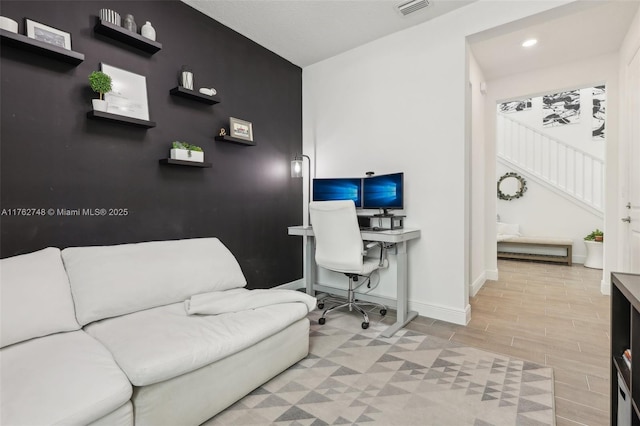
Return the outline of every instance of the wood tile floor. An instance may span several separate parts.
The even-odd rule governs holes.
[[[499,281],[487,281],[475,297],[471,298],[472,319],[466,327],[423,317],[417,318],[406,327],[414,330],[460,342],[482,349],[508,355],[553,367],[557,426],[594,425],[609,425],[609,353],[610,297],[600,294],[601,270],[590,269],[578,264],[570,266],[521,261],[498,260]]]

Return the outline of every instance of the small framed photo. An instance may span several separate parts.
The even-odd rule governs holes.
[[[33,21],[29,19],[25,19],[27,37],[60,47],[71,51],[71,35],[68,33],[46,25]]]
[[[253,141],[252,123],[247,121],[241,120],[230,116],[230,132],[232,137],[249,141]]]

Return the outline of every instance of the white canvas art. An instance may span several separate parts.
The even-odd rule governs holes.
[[[572,91],[562,92],[543,96],[543,127],[552,127],[578,123],[580,118],[580,90],[574,90]]]
[[[102,63],[101,70],[112,78],[112,91],[105,94],[105,99],[108,103],[107,112],[114,114],[125,116],[142,120],[149,120],[149,114],[146,83],[146,77]]]

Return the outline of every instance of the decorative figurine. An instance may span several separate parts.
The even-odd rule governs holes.
[[[191,70],[188,66],[183,65],[181,70],[180,77],[180,85],[186,89],[193,90],[194,84],[193,86],[194,82],[193,74]]]
[[[137,32],[137,25],[135,22],[133,15],[129,14],[125,15],[123,27],[128,30],[135,33]]]
[[[199,91],[202,94],[209,96],[213,96],[218,93],[217,92],[216,89],[212,88],[200,88]]]
[[[226,130],[225,128],[221,128],[219,134],[219,136],[226,136]]]

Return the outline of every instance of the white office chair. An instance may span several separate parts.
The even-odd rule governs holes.
[[[373,243],[372,246],[380,245],[380,259],[375,259],[363,257],[366,253],[359,226],[354,201],[325,201],[309,203],[309,210],[315,238],[315,259],[317,265],[330,270],[343,273],[349,277],[349,285],[347,302],[325,310],[318,322],[324,324],[326,315],[333,310],[348,307],[350,312],[354,309],[361,313],[364,319],[361,327],[366,330],[369,326],[369,319],[367,314],[355,301],[354,288],[354,281],[358,281],[359,275],[368,277],[371,273],[384,265],[383,252],[384,248],[381,243]],[[380,307],[380,314],[384,316],[387,311],[383,305],[361,302],[357,302],[364,305],[372,305]],[[321,310],[324,304],[320,302],[319,307]]]

